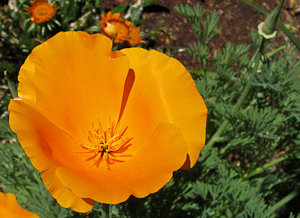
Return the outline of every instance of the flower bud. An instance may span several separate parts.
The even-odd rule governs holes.
[[[259,24],[258,29],[259,34],[264,36],[264,37],[268,39],[270,38],[274,38],[276,34],[276,25],[281,9],[283,4],[285,0],[281,0],[279,4],[277,6],[272,12],[272,13],[268,15],[264,23]]]

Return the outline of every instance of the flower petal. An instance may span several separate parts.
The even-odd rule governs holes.
[[[135,83],[130,94],[123,115],[122,122],[133,128],[128,128],[128,134],[132,134],[142,136],[142,139],[134,138],[139,142],[150,135],[159,123],[168,122],[178,127],[181,131],[184,138],[187,142],[188,150],[188,156],[185,164],[182,168],[187,169],[193,167],[197,160],[200,152],[205,143],[205,136],[207,109],[203,100],[196,88],[193,80],[190,75],[181,63],[175,59],[171,58],[164,54],[153,50],[149,51],[139,48],[122,49],[121,52],[127,55],[130,60],[130,68],[134,71],[135,77]]]
[[[119,52],[111,53],[111,41],[106,37],[100,34],[89,35],[83,32],[65,32],[58,34],[44,43],[36,47],[26,60],[20,71],[19,82],[19,96],[29,104],[34,106],[43,115],[54,124],[72,136],[76,136],[78,140],[86,140],[85,134],[90,127],[92,121],[99,117],[104,122],[108,122],[108,116],[117,117],[120,109],[123,88],[125,79],[129,68],[128,58]]]
[[[71,207],[74,210],[78,212],[85,213],[89,211],[93,208],[94,202],[92,199],[86,198],[81,198],[76,195],[70,190],[62,184],[60,180],[58,178],[55,171],[58,168],[54,167],[53,167],[41,172],[41,176],[43,180],[45,186],[61,206],[67,208]]]
[[[16,197],[12,194],[10,193],[4,194],[0,192],[0,209],[1,217],[10,218],[20,218],[18,217],[27,218],[37,218],[39,217],[35,214],[20,207],[17,202]]]
[[[184,140],[179,129],[172,124],[164,123],[160,123],[157,127],[149,140],[142,145],[138,146],[139,148],[132,153],[132,157],[128,158],[123,162],[115,162],[109,171],[103,164],[98,167],[84,168],[86,169],[59,167],[56,172],[63,184],[79,196],[84,197],[89,197],[96,201],[103,202],[109,204],[116,204],[124,201],[132,194],[137,197],[144,197],[159,190],[172,178],[173,172],[179,169],[186,158],[187,152],[186,142]],[[173,158],[165,158],[170,155]],[[135,143],[133,138],[133,144]]]
[[[59,166],[73,166],[76,164],[85,164],[85,160],[82,155],[72,151],[79,145],[75,140],[52,124],[35,110],[30,106],[19,98],[11,101],[9,106],[10,114],[9,122],[12,130],[18,133],[18,138],[22,146],[35,168],[41,172],[41,176],[46,187],[62,207],[70,207],[77,211],[86,212],[92,209],[93,205],[93,201],[89,199],[83,199],[77,196],[64,186],[62,184],[58,179],[55,173],[55,169]]]

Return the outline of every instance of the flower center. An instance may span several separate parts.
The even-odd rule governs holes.
[[[103,130],[101,123],[98,118],[97,122],[92,122],[92,129],[88,133],[88,139],[90,143],[89,145],[85,144],[81,144],[81,147],[87,151],[82,153],[91,153],[92,155],[86,160],[89,161],[93,160],[93,166],[99,166],[102,161],[105,161],[108,168],[110,171],[110,166],[116,162],[124,162],[123,157],[131,157],[132,155],[125,153],[131,144],[130,141],[134,138],[132,137],[130,138],[125,136],[128,125],[122,129],[119,128],[119,123],[115,124],[115,122],[111,122],[111,118],[109,121],[109,125],[107,130]]]
[[[48,15],[48,11],[49,9],[48,8],[44,6],[39,6],[41,7],[37,8],[36,13],[37,14],[40,16],[47,16]]]

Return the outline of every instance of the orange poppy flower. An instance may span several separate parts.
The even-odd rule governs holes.
[[[131,22],[127,20],[123,20],[120,13],[116,13],[114,14],[110,11],[109,11],[106,16],[102,14],[101,15],[102,21],[99,20],[98,22],[103,32],[103,34],[114,40],[115,43],[120,43],[120,42],[131,45],[135,45],[141,42],[139,32],[135,27],[131,25]]]
[[[30,13],[31,17],[31,21],[37,23],[43,23],[49,21],[56,13],[56,9],[55,11],[56,5],[51,6],[48,2],[47,0],[33,0],[35,1],[31,2],[31,7],[29,7],[25,10]]]
[[[14,218],[18,218],[22,217],[23,218],[37,218],[39,217],[35,214],[20,207],[17,202],[16,198],[13,194],[9,193],[5,194],[0,192],[0,213],[1,217]]]
[[[94,201],[109,204],[116,204],[124,201],[131,195],[142,198],[161,189],[172,177],[173,172],[181,168],[188,169],[194,165],[205,142],[205,135],[207,108],[190,75],[180,62],[154,50],[148,51],[141,48],[131,48],[113,52],[111,39],[99,34],[90,35],[84,32],[61,32],[34,49],[20,69],[19,77],[18,98],[11,100],[9,105],[10,115],[9,123],[12,129],[18,136],[20,143],[36,169],[41,172],[41,176],[46,187],[62,207],[70,207],[77,212],[86,212],[92,209]]]

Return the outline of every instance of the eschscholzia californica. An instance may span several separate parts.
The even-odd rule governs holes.
[[[77,212],[86,212],[92,209],[94,201],[109,204],[124,202],[131,195],[142,198],[161,189],[172,177],[174,171],[193,167],[205,142],[205,136],[207,109],[190,75],[180,62],[154,50],[148,51],[141,48],[130,48],[112,52],[112,40],[100,34],[90,35],[84,32],[61,32],[34,49],[21,68],[19,75],[18,97],[12,100],[9,105],[10,116],[9,121],[11,128],[18,136],[19,141],[35,168],[41,172],[42,179],[46,187],[62,207],[70,207]]]
[[[134,25],[133,27],[131,22],[127,20],[123,20],[120,13],[115,13],[113,14],[110,10],[105,17],[105,15],[101,13],[101,21],[99,20],[98,22],[102,30],[102,33],[112,39],[115,43],[119,43],[128,44],[132,46],[133,45],[139,44],[141,41],[139,31]]]
[[[39,218],[37,215],[20,207],[17,202],[16,198],[13,194],[9,193],[5,194],[0,192],[0,213],[1,217],[10,218]]]
[[[56,13],[56,5],[51,6],[48,2],[47,0],[33,0],[35,1],[31,2],[31,7],[29,7],[25,10],[30,13],[31,17],[31,21],[35,23],[43,23],[49,21]]]

